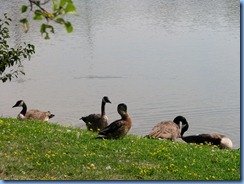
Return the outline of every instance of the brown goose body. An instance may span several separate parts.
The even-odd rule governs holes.
[[[99,131],[106,127],[108,124],[108,117],[106,115],[96,114],[91,114],[89,115],[81,118],[86,124],[87,130],[94,131]]]
[[[222,149],[232,149],[233,145],[233,144],[230,138],[229,138],[224,135],[213,133],[211,134],[202,134],[186,136],[181,137],[184,141],[188,143],[205,144],[209,144],[218,146]]]
[[[108,125],[108,118],[105,112],[105,104],[107,103],[111,103],[107,96],[104,96],[102,100],[101,107],[101,114],[91,114],[87,116],[79,118],[82,119],[86,124],[87,130],[94,131],[100,131]]]
[[[108,126],[106,127],[100,132],[99,133],[97,137],[98,138],[112,139],[116,139],[123,138],[129,131],[131,129],[132,123],[131,119],[128,113],[127,112],[127,106],[124,104],[119,104],[117,109],[119,114],[121,115],[121,119],[117,120],[113,122]]]
[[[43,121],[47,121],[56,115],[52,114],[51,113],[50,111],[46,111],[46,112],[35,109],[29,109],[31,110],[27,111],[27,106],[23,100],[18,100],[20,101],[17,101],[15,105],[14,104],[13,108],[16,107],[22,107],[22,111],[18,114],[17,118],[20,120],[32,120]]]
[[[145,136],[149,138],[162,139],[168,139],[174,141],[178,138],[182,136],[183,135],[185,131],[187,131],[189,126],[187,121],[186,120],[183,116],[178,116],[172,121],[163,121],[154,126],[150,133],[147,135]],[[182,127],[180,130],[180,122],[182,122]]]

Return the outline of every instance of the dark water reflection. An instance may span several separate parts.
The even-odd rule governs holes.
[[[25,76],[10,83],[0,84],[1,89],[0,96],[1,100],[0,115],[15,117],[19,110],[11,108],[17,100],[24,99],[29,107],[52,111],[56,115],[52,122],[63,122],[86,128],[83,123],[79,120],[80,116],[100,112],[101,97],[108,95],[112,102],[105,107],[111,122],[119,117],[116,111],[117,104],[123,102],[128,105],[128,110],[133,120],[133,127],[130,133],[140,135],[148,133],[155,124],[163,120],[171,120],[178,115],[186,116],[190,124],[190,128],[185,135],[216,132],[225,134],[233,140],[235,148],[240,147],[240,2],[229,0],[194,1],[190,0],[173,1],[159,0],[112,0],[108,1],[88,0],[86,1],[74,1],[78,9],[78,16],[68,16],[74,26],[73,34],[67,34],[63,28],[58,26],[56,34],[51,36],[51,40],[47,41],[40,37],[38,22],[33,22],[29,33],[25,35],[17,20],[12,28],[13,38],[13,44],[29,41],[36,45],[36,54],[30,62],[25,63]],[[12,2],[5,0],[1,0],[0,10],[7,13],[15,20],[20,19],[19,8],[24,1]]]

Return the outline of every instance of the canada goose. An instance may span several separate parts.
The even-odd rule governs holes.
[[[120,115],[121,115],[121,119],[117,120],[113,122],[108,126],[106,127],[100,132],[99,133],[97,137],[98,138],[112,139],[116,139],[123,138],[129,131],[131,129],[132,123],[131,119],[128,113],[127,112],[127,106],[123,103],[122,103],[118,105],[117,110]]]
[[[222,149],[232,149],[233,145],[231,139],[227,137],[224,135],[214,133],[212,134],[203,134],[187,136],[183,136],[181,137],[184,141],[188,143],[205,144],[210,144],[219,146]]]
[[[182,116],[178,116],[172,121],[165,121],[161,122],[154,126],[150,133],[144,137],[150,138],[163,139],[169,139],[173,141],[174,141],[178,138],[182,136],[183,136],[184,132],[186,132],[187,131],[189,126],[187,120]],[[182,122],[181,133],[180,130],[180,122]]]
[[[86,124],[87,130],[95,131],[99,131],[106,127],[108,124],[108,118],[106,114],[105,113],[105,104],[107,103],[111,103],[111,102],[107,96],[105,96],[102,98],[101,109],[101,114],[91,114],[85,117],[81,117],[80,120],[82,119]]]
[[[23,107],[22,111],[18,114],[17,118],[21,120],[34,120],[43,121],[47,121],[51,118],[55,116],[55,115],[50,113],[50,111],[45,112],[34,109],[32,109],[27,112],[27,107],[26,103],[22,100],[18,100],[20,101],[17,101],[15,105],[11,108],[18,107]]]

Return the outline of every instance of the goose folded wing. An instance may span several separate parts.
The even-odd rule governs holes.
[[[156,126],[151,130],[151,131],[148,136],[154,138],[158,138],[161,132],[160,127]]]
[[[115,131],[123,126],[123,122],[120,120],[118,120],[114,122],[109,125],[102,130],[99,134],[106,134],[110,132],[114,132]]]
[[[89,114],[91,115],[87,116],[87,120],[88,122],[92,122],[97,120],[101,118],[101,114]]]
[[[26,118],[29,119],[44,121],[45,119],[45,118],[49,117],[50,113],[51,112],[45,112],[37,110],[33,109],[35,110],[31,110],[26,113]]]

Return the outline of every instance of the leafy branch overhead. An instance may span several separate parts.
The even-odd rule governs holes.
[[[24,43],[23,47],[21,45],[14,47],[16,48],[11,48],[6,40],[10,38],[9,29],[10,22],[12,21],[11,19],[7,17],[7,14],[4,14],[4,19],[0,19],[0,80],[5,83],[8,79],[10,82],[12,78],[17,78],[19,74],[23,74],[21,61],[24,59],[29,59],[30,61],[31,55],[35,54],[35,49],[34,45]],[[17,68],[12,68],[15,66]]]
[[[28,32],[29,28],[29,24],[28,17],[32,11],[34,13],[33,18],[34,20],[38,20],[40,21],[45,20],[45,23],[42,23],[40,27],[40,31],[43,36],[43,34],[45,35],[44,39],[49,39],[49,33],[54,33],[54,28],[50,23],[51,21],[60,24],[64,25],[65,29],[69,33],[73,31],[73,27],[71,23],[63,18],[64,15],[69,14],[76,14],[76,8],[72,1],[73,0],[52,0],[53,7],[52,5],[52,11],[48,11],[44,6],[51,1],[49,0],[29,0],[29,5],[22,5],[21,10],[22,13],[26,15],[27,16],[19,21],[23,24],[24,30],[26,32]]]

